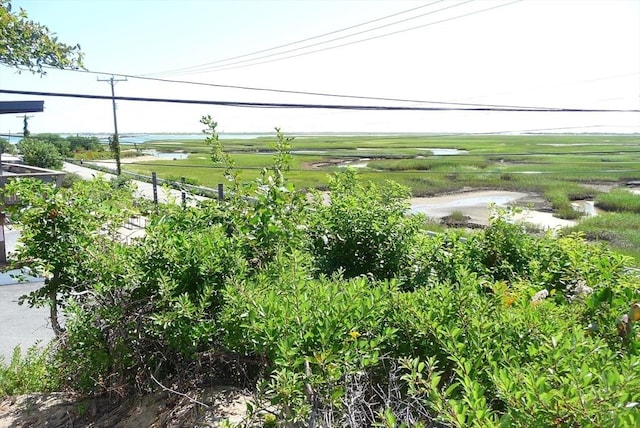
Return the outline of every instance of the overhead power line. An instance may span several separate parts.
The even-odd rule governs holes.
[[[247,63],[299,51],[328,44],[336,41],[350,38],[356,36],[399,24],[454,8],[471,2],[475,0],[466,0],[462,2],[418,15],[382,25],[350,34],[344,35],[320,42],[315,43],[278,52],[247,59],[224,64],[216,65],[186,72],[179,74],[196,74],[208,71],[217,71],[217,69],[231,69],[240,68],[240,66],[234,68],[233,66],[241,64],[253,65]],[[273,61],[278,61],[278,58]],[[437,2],[431,4],[439,3]]]
[[[69,71],[93,74],[110,75],[116,75],[133,79],[137,79],[167,83],[187,84],[192,85],[244,90],[291,94],[353,99],[357,99],[377,101],[385,101],[424,104],[449,105],[483,107],[507,108],[514,109],[518,108],[543,109],[553,110],[553,107],[494,104],[471,103],[425,100],[406,99],[396,98],[365,96],[326,93],[307,91],[288,90],[235,85],[230,85],[202,82],[149,77],[144,76],[110,72],[72,69],[67,69],[63,70],[55,69],[59,71]]]
[[[587,109],[565,108],[544,109],[534,108],[510,108],[476,107],[461,108],[457,107],[427,107],[405,106],[384,106],[325,104],[283,103],[248,102],[209,100],[198,100],[167,98],[134,97],[122,96],[114,97],[87,94],[31,91],[0,89],[0,93],[26,95],[61,97],[70,98],[112,100],[169,103],[205,105],[215,105],[231,107],[260,108],[299,109],[359,110],[364,111],[472,111],[495,112],[563,112],[586,113],[640,113],[640,109]]]
[[[207,71],[224,71],[275,62],[307,55],[343,47],[359,43],[361,43],[410,31],[462,18],[485,12],[517,3],[524,0],[515,0],[508,3],[502,4],[456,16],[400,30],[375,36],[328,47],[300,53],[279,58],[275,58],[259,62],[236,65],[227,67],[228,66],[223,66]],[[252,60],[247,60],[246,62],[254,61]]]
[[[174,69],[155,73],[148,73],[144,76],[153,75],[175,74],[176,72],[187,71],[231,61],[238,59],[256,55],[299,44],[309,41],[314,40],[363,26],[401,15],[439,3],[445,0],[439,0],[437,1],[412,8],[396,13],[371,20],[358,24],[310,37],[300,40],[283,44],[273,47],[252,52],[202,64]]]

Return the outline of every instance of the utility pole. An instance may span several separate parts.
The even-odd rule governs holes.
[[[25,114],[22,116],[17,116],[15,117],[22,118],[23,118],[23,137],[25,138],[29,137],[30,133],[28,129],[28,120],[34,116]]]
[[[111,87],[112,101],[113,110],[114,130],[114,135],[110,142],[111,149],[114,153],[116,162],[116,170],[118,177],[121,173],[120,149],[118,132],[117,123],[116,110],[116,106],[114,88],[115,84],[120,81],[127,81],[127,77],[123,78],[117,79],[112,75],[109,79],[103,79],[97,78],[98,82],[99,81],[109,82]]]

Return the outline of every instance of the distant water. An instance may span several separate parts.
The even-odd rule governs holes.
[[[139,144],[150,141],[167,140],[203,140],[208,136],[202,132],[198,134],[143,134],[127,135],[125,134],[120,136],[120,142],[124,144]],[[219,134],[219,139],[251,139],[269,136],[268,134],[235,133],[234,133],[223,133]],[[101,137],[101,140],[108,141],[108,136],[104,137]]]

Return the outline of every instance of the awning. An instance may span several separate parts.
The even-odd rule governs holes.
[[[0,101],[0,114],[21,113],[26,113],[43,112],[44,106],[44,101]]]

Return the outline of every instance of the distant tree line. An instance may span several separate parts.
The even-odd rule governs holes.
[[[42,134],[35,134],[23,139],[15,146],[4,139],[0,139],[0,151],[3,153],[15,153],[16,149],[22,154],[24,163],[30,165],[38,167],[58,169],[62,168],[62,162],[65,157],[73,157],[76,153],[88,151],[95,152],[100,152],[104,151],[104,146],[96,136],[73,136],[63,137],[57,134],[47,133]]]

